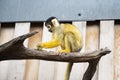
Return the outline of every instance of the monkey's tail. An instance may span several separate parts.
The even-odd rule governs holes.
[[[64,77],[64,80],[69,80],[71,71],[72,69],[73,63],[71,62],[72,63],[68,63],[66,73]]]

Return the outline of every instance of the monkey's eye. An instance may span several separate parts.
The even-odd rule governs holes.
[[[47,25],[47,28],[50,29],[52,27],[49,25]]]

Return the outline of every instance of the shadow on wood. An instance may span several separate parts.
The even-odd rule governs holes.
[[[106,49],[101,49],[90,52],[87,52],[83,54],[81,54],[78,52],[71,53],[67,54],[69,53],[64,53],[60,55],[57,55],[56,52],[51,51],[47,51],[43,50],[39,51],[35,49],[33,49],[27,48],[23,46],[23,43],[25,39],[32,36],[36,34],[38,32],[31,32],[33,33],[29,33],[18,37],[0,46],[0,61],[9,60],[14,60],[29,59],[37,59],[44,60],[55,61],[68,62],[72,62],[76,63],[81,62],[88,62],[89,64],[88,68],[83,77],[83,80],[91,80],[96,70],[96,67],[101,57],[111,52],[109,49],[105,48]]]

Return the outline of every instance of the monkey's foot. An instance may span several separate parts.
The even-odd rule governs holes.
[[[58,50],[57,53],[57,55],[68,54],[69,52],[70,51],[62,50]]]

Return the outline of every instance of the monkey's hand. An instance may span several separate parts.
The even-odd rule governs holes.
[[[37,50],[42,50],[42,47],[40,42],[36,47],[37,47]]]

